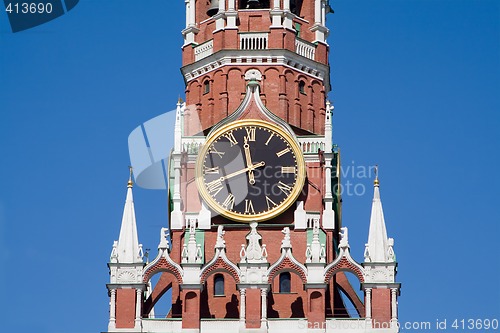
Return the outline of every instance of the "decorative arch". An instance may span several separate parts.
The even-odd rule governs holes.
[[[205,283],[208,277],[214,274],[222,272],[225,272],[232,276],[236,283],[239,283],[240,281],[239,275],[237,271],[228,263],[220,257],[214,262],[214,263],[209,266],[206,266],[201,273],[200,281],[201,285]]]
[[[307,283],[307,278],[306,273],[302,268],[287,257],[285,257],[280,263],[271,269],[268,276],[268,283],[272,283],[272,282],[277,275],[278,277],[280,273],[287,272],[292,272],[299,276],[304,284]]]
[[[343,271],[347,271],[356,275],[360,282],[363,283],[364,281],[364,275],[361,269],[354,263],[350,261],[344,256],[338,262],[327,269],[325,275],[325,283],[328,283],[333,276],[337,273]]]
[[[176,279],[179,284],[182,284],[182,275],[179,269],[173,265],[169,262],[162,256],[158,261],[154,263],[145,270],[143,277],[143,282],[148,283],[152,276],[160,272],[165,272],[173,275]]]

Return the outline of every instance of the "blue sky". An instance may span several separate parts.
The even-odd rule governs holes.
[[[493,0],[381,0],[331,1],[336,14],[329,15],[333,91],[328,95],[334,104],[334,142],[340,145],[345,176],[342,182],[357,185],[358,194],[344,195],[343,224],[348,226],[353,257],[361,261],[367,235],[372,192],[372,179],[349,172],[380,164],[381,192],[389,235],[395,238],[395,249],[399,264],[398,280],[404,284],[399,302],[401,322],[494,318],[500,318],[499,200],[500,56],[500,2]],[[129,164],[127,137],[131,131],[142,123],[172,109],[184,88],[180,71],[184,1],[81,1],[71,12],[51,22],[20,33],[11,34],[5,12],[0,13],[0,256],[3,263],[0,280],[4,288],[1,302],[3,330],[23,332],[99,332],[107,328],[108,302],[105,285],[108,280],[107,262],[113,241],[118,238]],[[166,192],[134,189],[140,241],[155,254],[160,227],[167,224]]]

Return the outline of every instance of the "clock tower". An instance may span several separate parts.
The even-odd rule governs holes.
[[[110,316],[108,332],[300,332],[356,331],[397,332],[397,299],[401,285],[395,282],[396,264],[392,239],[387,237],[377,178],[375,182],[368,242],[365,249],[363,262],[358,263],[351,257],[347,228],[342,225],[341,212],[339,150],[332,143],[332,107],[325,97],[330,90],[326,16],[331,10],[328,0],[186,0],[186,22],[182,52],[186,102],[178,101],[174,131],[174,148],[168,161],[169,193],[169,224],[161,229],[157,257],[149,263],[143,263],[137,232],[130,179],[120,239],[114,244],[109,264],[112,281],[107,285],[110,297]],[[170,312],[160,315],[153,310],[158,302],[171,303]],[[153,276],[159,276],[156,283],[152,283]]]

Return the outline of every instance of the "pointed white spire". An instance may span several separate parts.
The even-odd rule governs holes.
[[[380,196],[378,174],[378,169],[376,166],[376,178],[374,182],[374,194],[370,222],[368,241],[365,250],[365,262],[390,262],[394,261],[394,255],[389,255],[389,252],[392,252],[392,244],[389,240],[387,234],[383,210]]]
[[[116,251],[117,261],[120,263],[142,263],[142,245],[139,244],[138,237],[135,213],[132,190],[133,185],[132,178],[132,170],[130,167],[130,177],[128,182],[128,186],[122,221],[118,243],[116,247]]]

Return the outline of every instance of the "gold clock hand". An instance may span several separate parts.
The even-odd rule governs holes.
[[[263,161],[259,162],[259,163],[251,165],[248,167],[232,173],[225,176],[219,178],[220,181],[224,181],[225,180],[236,176],[244,173],[248,171],[252,171],[257,168],[265,165],[265,162]]]
[[[247,167],[250,167],[252,165],[252,161],[250,151],[247,137],[244,137],[244,143],[243,147],[244,147],[245,154],[247,165]],[[255,183],[255,179],[254,175],[253,170],[249,170],[249,183],[252,185],[256,184]]]
[[[247,165],[247,167],[250,167],[252,165],[252,161],[250,152],[249,145],[247,141],[247,139],[245,136],[244,141],[245,142],[243,146],[244,148],[245,154]]]
[[[254,174],[252,170],[250,170],[249,173],[249,184],[254,185],[255,183],[255,178]]]

